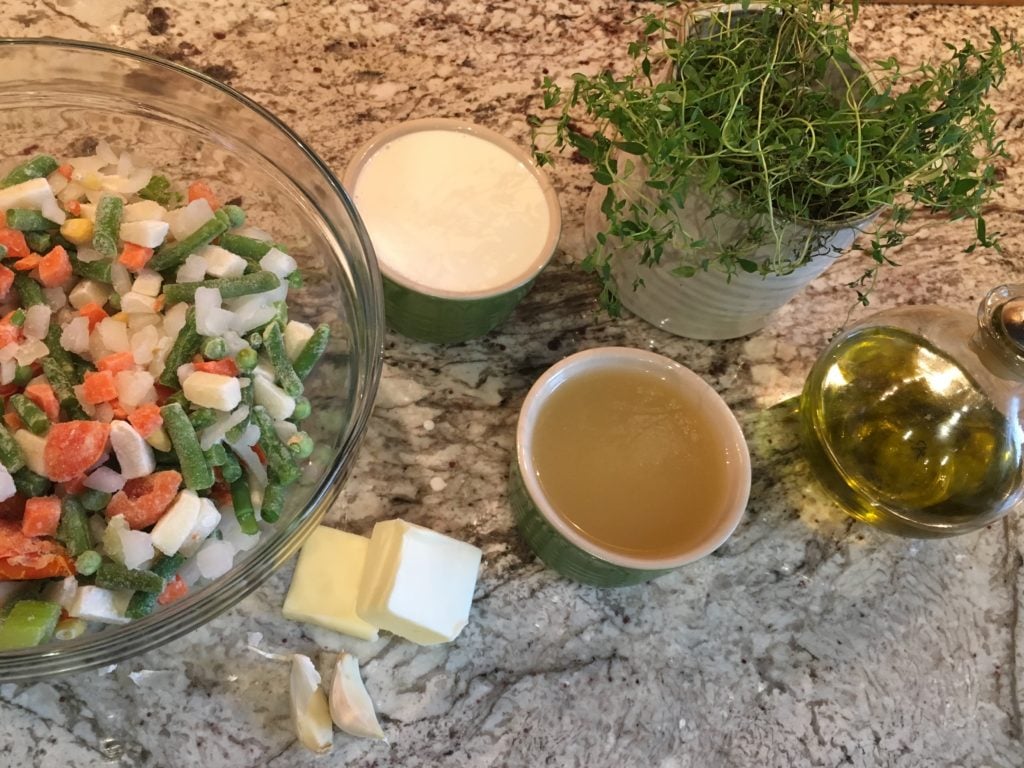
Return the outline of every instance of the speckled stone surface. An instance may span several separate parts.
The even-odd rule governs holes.
[[[284,568],[242,604],[194,634],[115,668],[34,684],[0,686],[0,766],[468,766],[554,766],[682,768],[693,766],[1023,766],[1020,619],[1023,524],[1013,517],[972,536],[922,543],[889,537],[849,521],[819,497],[796,450],[781,402],[798,392],[809,366],[852,303],[845,284],[861,271],[852,261],[835,266],[749,339],[714,344],[675,339],[629,317],[612,323],[596,311],[594,286],[568,266],[582,257],[582,210],[588,186],[582,167],[565,160],[551,173],[562,200],[565,226],[559,254],[510,321],[480,342],[443,349],[388,336],[384,384],[357,467],[328,521],[361,534],[379,520],[401,515],[482,546],[486,556],[469,627],[451,645],[422,649],[388,636],[369,644],[289,623],[279,616],[291,569]],[[634,32],[626,23],[646,6],[597,0],[586,2],[246,2],[220,0],[158,5],[148,0],[6,0],[0,35],[64,37],[102,41],[163,55],[224,80],[280,115],[340,173],[355,147],[382,128],[411,117],[464,116],[526,143],[525,115],[538,107],[538,78],[613,64]],[[611,344],[653,348],[704,374],[738,412],[750,441],[754,472],[749,514],[727,546],[707,559],[645,586],[607,592],[576,586],[543,569],[517,539],[504,493],[517,410],[531,382],[552,362],[579,349]],[[1007,139],[1006,187],[993,207],[989,225],[1007,233],[1003,253],[961,254],[962,228],[941,223],[905,246],[873,295],[874,308],[937,300],[970,311],[990,285],[1024,280],[1024,144],[1024,76],[1018,68],[997,101]],[[313,757],[296,744],[289,724],[285,667],[245,650],[250,632],[261,632],[265,648],[304,650],[326,667],[341,646],[357,654],[391,742],[387,745],[338,737],[331,757]],[[1024,9],[869,5],[856,31],[865,57],[912,60],[940,53],[939,37],[978,36],[991,24],[1008,37],[1024,29]]]

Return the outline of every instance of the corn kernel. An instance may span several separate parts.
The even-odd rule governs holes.
[[[94,227],[93,222],[85,218],[73,218],[65,221],[60,230],[61,234],[68,240],[76,245],[86,245],[91,242],[93,235]]]
[[[167,452],[173,448],[169,436],[163,427],[159,427],[147,437],[144,439],[149,445],[157,450]]]

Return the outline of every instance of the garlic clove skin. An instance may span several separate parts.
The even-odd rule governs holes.
[[[356,658],[348,653],[344,652],[339,655],[336,663],[330,693],[330,715],[336,725],[343,731],[353,736],[384,740],[385,736],[377,719],[372,702],[363,683]]]
[[[290,681],[290,690],[291,710],[297,737],[304,746],[314,752],[321,753],[329,751],[333,744],[333,729],[326,694],[320,685],[321,678],[309,657],[301,654],[293,654]]]

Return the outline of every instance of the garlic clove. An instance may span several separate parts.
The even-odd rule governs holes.
[[[341,652],[336,663],[330,693],[330,714],[335,724],[343,731],[353,736],[380,739],[385,738],[375,713],[373,704],[363,683],[356,658],[349,653]]]
[[[320,685],[321,678],[309,657],[301,654],[293,654],[290,681],[291,710],[297,736],[300,742],[311,751],[322,753],[331,749],[333,742],[333,729],[326,694]]]

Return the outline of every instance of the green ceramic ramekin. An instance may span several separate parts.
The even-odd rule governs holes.
[[[388,264],[387,255],[376,249],[383,280],[386,319],[389,326],[403,335],[418,340],[446,344],[462,342],[485,335],[506,319],[530,289],[534,281],[553,256],[560,235],[561,219],[557,196],[547,177],[526,151],[500,134],[467,121],[442,118],[429,118],[408,121],[383,131],[358,150],[346,169],[343,181],[345,188],[354,195],[358,210],[357,182],[360,174],[377,151],[396,139],[420,131],[452,131],[464,133],[486,140],[510,155],[532,174],[541,188],[547,210],[546,235],[543,246],[515,277],[495,287],[476,291],[454,291],[433,287],[411,279]],[[367,221],[372,241],[375,234]],[[481,252],[480,257],[485,260],[489,254]]]
[[[569,356],[547,370],[531,388],[520,411],[517,429],[517,454],[510,471],[509,500],[520,532],[530,547],[544,563],[564,576],[581,583],[603,587],[619,587],[645,582],[709,554],[726,541],[738,525],[748,501],[751,479],[749,451],[740,426],[730,409],[712,387],[690,370],[670,359],[648,351],[619,347],[608,347],[588,350]],[[591,371],[610,368],[641,370],[668,381],[696,399],[721,436],[724,447],[721,459],[727,466],[730,494],[713,530],[698,544],[670,558],[648,559],[607,550],[585,537],[556,511],[543,492],[532,459],[532,436],[537,417],[552,393],[568,379]]]

